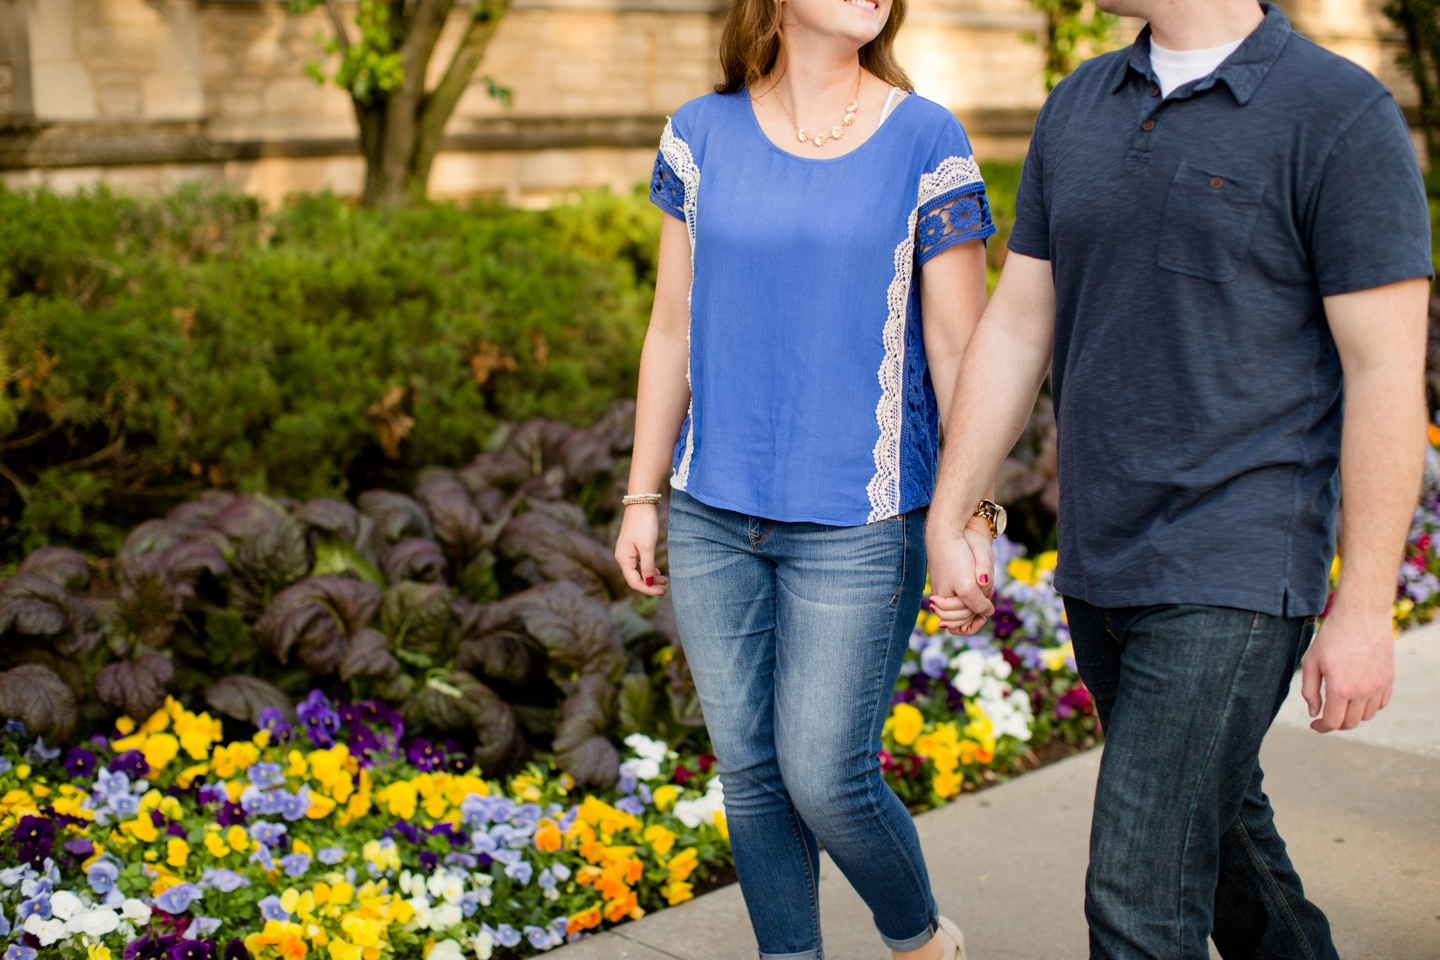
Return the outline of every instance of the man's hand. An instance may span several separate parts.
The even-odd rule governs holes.
[[[1372,718],[1389,703],[1394,687],[1394,639],[1388,610],[1376,614],[1359,612],[1337,604],[1326,618],[1304,659],[1302,671],[1302,694],[1313,720],[1311,728],[1322,734],[1339,729],[1349,730]]]
[[[1340,469],[1344,519],[1339,550],[1344,562],[1330,610],[1303,663],[1302,692],[1317,732],[1352,729],[1388,704],[1394,683],[1394,654],[1390,609],[1395,597],[1396,579],[1422,478],[1427,417],[1424,395],[1424,369],[1429,283],[1423,278],[1325,298],[1325,310],[1343,367],[1345,404]]]
[[[993,595],[993,542],[987,523],[981,518],[973,518],[965,527],[961,537],[955,537],[936,527],[927,527],[927,550],[932,588],[931,608],[940,618],[941,626],[955,635],[972,635],[980,630],[995,610],[989,598]]]

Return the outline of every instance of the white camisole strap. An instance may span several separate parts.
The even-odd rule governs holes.
[[[883,106],[879,122],[877,124],[877,129],[884,123],[889,114],[897,96],[903,92],[900,87],[892,87]]]

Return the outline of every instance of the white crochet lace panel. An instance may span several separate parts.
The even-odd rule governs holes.
[[[692,283],[690,288],[693,294],[694,255],[696,235],[696,209],[700,172],[687,143],[674,134],[672,122],[668,119],[660,143],[660,151],[666,162],[684,186],[684,202],[683,211],[691,248]],[[688,426],[683,456],[670,481],[672,488],[686,490],[694,447],[695,423],[692,391],[692,398],[687,414]],[[687,359],[687,383],[693,388],[689,363]],[[687,293],[687,310],[690,306],[692,296]],[[687,326],[687,348],[690,340],[690,332]]]
[[[916,205],[909,215],[905,238],[896,246],[894,254],[895,274],[887,290],[887,317],[882,336],[885,352],[878,374],[882,393],[875,413],[880,432],[873,451],[876,472],[866,488],[872,510],[866,522],[873,523],[900,514],[901,488],[901,441],[904,411],[903,403],[906,313],[912,281],[917,220],[921,207],[948,192],[982,180],[977,163],[970,157],[950,156],[940,163],[934,172],[921,175]]]

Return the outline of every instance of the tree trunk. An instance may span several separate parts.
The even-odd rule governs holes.
[[[415,142],[406,174],[404,190],[410,201],[419,201],[425,197],[430,172],[449,119],[483,59],[485,51],[508,7],[509,0],[480,0],[471,22],[439,85],[424,97],[420,105]]]

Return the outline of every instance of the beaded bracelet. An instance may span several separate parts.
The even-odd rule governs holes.
[[[662,499],[662,495],[658,493],[627,495],[622,498],[622,504],[627,507],[632,505],[649,504],[658,504]]]

